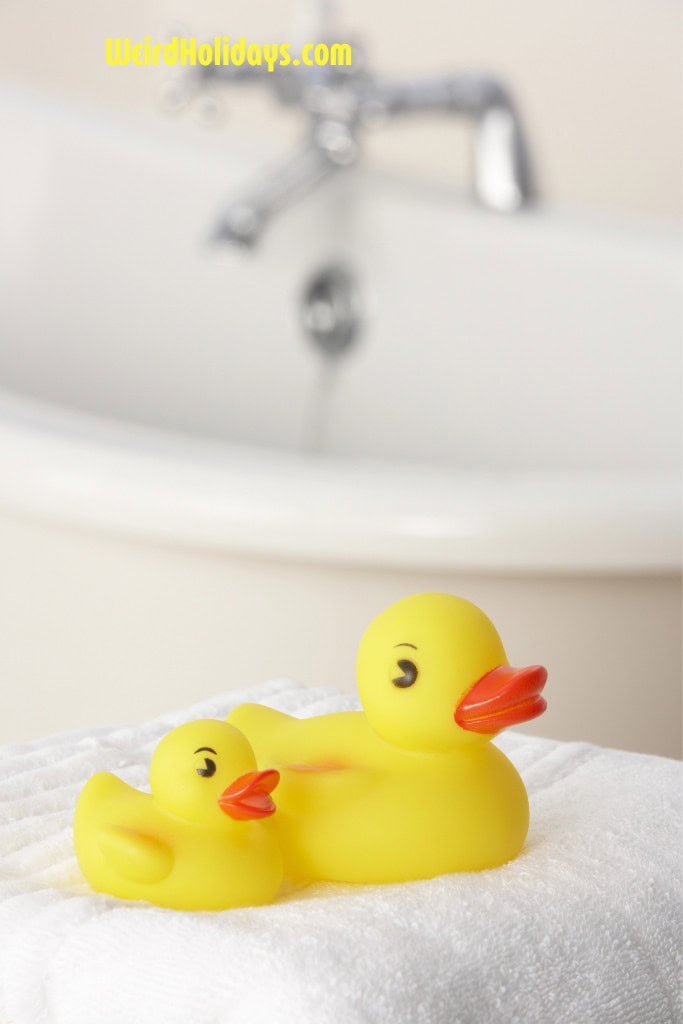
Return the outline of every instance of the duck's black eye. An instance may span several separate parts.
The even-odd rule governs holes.
[[[411,661],[406,659],[401,659],[396,663],[403,674],[392,679],[393,684],[397,687],[402,688],[406,688],[412,686],[416,681],[418,674],[417,666]]]
[[[213,759],[206,757],[208,758],[204,758],[204,767],[196,769],[197,774],[203,777],[210,777],[214,775],[216,771],[216,764]]]

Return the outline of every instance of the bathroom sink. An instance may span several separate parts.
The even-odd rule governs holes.
[[[264,559],[270,574],[287,565],[339,567],[360,589],[364,573],[412,573],[405,586],[439,583],[454,589],[488,574],[600,579],[674,578],[680,563],[679,432],[680,241],[671,226],[624,222],[545,206],[508,218],[474,208],[456,191],[362,170],[339,176],[297,206],[277,216],[254,252],[210,242],[225,202],[275,154],[264,148],[153,117],[125,118],[6,88],[0,94],[5,154],[0,173],[0,503],[13,552],[20,550],[16,524],[74,529],[116,544],[129,539],[218,560]],[[349,268],[359,286],[362,329],[357,343],[338,360],[327,359],[303,336],[300,299],[312,275],[331,263]],[[46,666],[19,648],[8,656],[12,673],[32,679]],[[326,604],[305,570],[291,585],[309,610]],[[327,607],[351,639],[360,622],[337,597]],[[136,674],[157,655],[137,637],[126,672]],[[289,667],[256,659],[252,674],[246,656],[240,664],[250,682]],[[59,678],[83,678],[83,655],[72,651],[56,671]],[[392,595],[401,588],[396,575],[383,591],[376,575],[365,593]],[[306,654],[300,649],[289,664],[308,683]],[[326,677],[345,686],[352,684],[352,639],[342,678]],[[310,662],[322,676],[326,652],[322,643]],[[85,622],[93,613],[84,602],[73,615]],[[221,655],[211,639],[205,657],[219,663]],[[185,701],[179,667],[175,695]],[[255,609],[259,590],[254,577],[250,600]],[[341,575],[331,589],[352,585]],[[155,706],[135,706],[139,718]]]
[[[272,477],[300,475],[304,487],[323,481],[322,505],[334,484],[328,474],[366,473],[360,508],[349,484],[342,489],[350,515],[388,517],[441,544],[455,488],[464,518],[470,485],[481,493],[472,512],[488,532],[492,516],[519,522],[536,513],[579,516],[565,563],[614,562],[613,544],[620,544],[622,564],[676,564],[677,469],[679,463],[678,240],[671,229],[623,225],[541,209],[514,217],[487,215],[458,199],[411,183],[362,173],[341,178],[274,222],[256,253],[209,243],[209,237],[232,186],[263,163],[263,153],[238,153],[230,142],[179,136],[177,125],[95,121],[87,114],[12,95],[3,98],[3,122],[16,145],[8,147],[0,270],[0,384],[16,414],[18,397],[40,401],[36,425],[54,409],[63,437],[105,431],[107,452],[130,443],[137,457],[163,447],[170,474],[187,492],[183,472],[192,466],[195,492],[203,469],[210,489],[248,446]],[[364,331],[355,349],[332,366],[304,339],[298,313],[300,295],[310,274],[333,259],[351,268],[360,285]],[[582,550],[582,517],[594,514],[613,524],[587,559]],[[518,551],[493,555],[501,563],[550,564],[552,552]],[[442,504],[425,506],[424,490],[445,488]],[[631,515],[638,537],[624,538],[620,524]],[[542,508],[522,509],[530,487]],[[168,438],[172,432],[188,447],[181,457]],[[474,562],[492,555],[489,536]],[[78,430],[78,413],[97,417]],[[411,464],[394,479],[392,462]],[[478,545],[466,526],[466,551]],[[110,493],[100,514],[112,516]],[[145,488],[144,466],[135,486]],[[554,537],[556,563],[563,548]]]

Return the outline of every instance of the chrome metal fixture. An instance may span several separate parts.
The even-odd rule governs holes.
[[[301,320],[305,333],[318,349],[328,356],[338,356],[348,351],[357,339],[362,325],[360,294],[354,275],[345,265],[333,264],[319,269],[308,281],[303,291],[301,301]]]
[[[417,81],[380,78],[369,73],[360,46],[352,42],[353,64],[349,67],[287,67],[268,72],[265,67],[229,67],[214,65],[193,69],[195,89],[204,83],[227,84],[265,82],[283,104],[300,108],[308,115],[309,126],[305,143],[287,162],[273,170],[225,211],[216,230],[215,239],[253,246],[270,218],[334,174],[356,163],[359,153],[359,141],[363,130],[379,122],[408,115],[437,112],[470,118],[474,128],[474,196],[482,206],[501,213],[514,213],[530,202],[534,190],[529,156],[519,116],[506,85],[486,73],[463,73]]]

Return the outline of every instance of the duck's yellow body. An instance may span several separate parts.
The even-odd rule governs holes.
[[[85,785],[77,804],[74,829],[76,852],[84,875],[95,889],[123,898],[144,900],[176,909],[211,910],[270,902],[277,894],[284,874],[295,881],[321,879],[352,882],[393,882],[498,866],[520,853],[528,829],[529,813],[525,788],[514,767],[489,740],[503,727],[531,719],[543,711],[544,668],[511,669],[496,630],[481,610],[463,599],[443,594],[420,594],[397,602],[373,621],[361,641],[356,668],[363,711],[300,720],[259,705],[241,705],[223,722],[208,720],[187,723],[165,736],[154,753],[150,769],[151,794],[139,792],[109,773],[98,773]],[[279,780],[277,813],[269,795]]]
[[[203,720],[183,725],[163,738],[153,757],[150,771],[152,794],[142,793],[107,772],[93,776],[83,789],[77,803],[74,826],[75,847],[81,869],[92,888],[121,898],[142,900],[177,909],[212,910],[271,902],[280,887],[283,873],[281,849],[268,818],[276,808],[268,795],[277,781],[277,772],[257,771],[253,752],[243,735],[223,721]]]
[[[271,765],[279,771],[278,812],[273,821],[283,851],[286,875],[294,879],[322,879],[353,882],[392,882],[497,866],[519,854],[528,830],[529,814],[526,790],[514,766],[490,741],[502,727],[534,717],[546,707],[540,695],[546,672],[538,667],[520,670],[510,668],[497,632],[483,613],[467,601],[444,594],[423,594],[404,599],[385,611],[369,627],[360,645],[357,669],[359,692],[364,710],[300,720],[257,705],[241,705],[228,718],[249,737],[259,763]]]
[[[279,769],[278,812],[273,822],[282,846],[287,874],[294,879],[322,879],[352,882],[390,882],[429,877],[444,873],[495,866],[513,858],[520,851],[527,832],[529,820],[527,795],[521,779],[509,760],[491,743],[432,753],[409,752],[387,744],[372,731],[363,712],[348,712],[300,721],[256,705],[243,705],[233,719],[253,735],[257,759],[265,758]]]

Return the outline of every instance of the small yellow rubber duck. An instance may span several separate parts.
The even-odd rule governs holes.
[[[166,735],[155,749],[150,768],[151,795],[134,789],[109,772],[98,773],[87,782],[78,799],[74,824],[74,838],[77,857],[83,874],[94,889],[125,899],[143,900],[175,909],[212,910],[271,902],[279,890],[283,874],[281,850],[269,819],[276,807],[270,795],[280,779],[276,770],[257,771],[253,750],[244,735],[226,722],[206,719],[186,723]]]
[[[449,872],[490,868],[514,858],[522,848],[529,824],[528,800],[522,780],[509,760],[490,741],[501,728],[537,717],[547,706],[540,693],[548,675],[540,665],[518,670],[509,666],[500,638],[490,620],[472,603],[449,594],[429,593],[407,597],[388,608],[373,621],[362,638],[357,659],[357,680],[363,710],[300,720],[258,705],[239,705],[228,718],[249,737],[259,763],[273,764],[282,774],[275,825],[284,853],[286,875],[294,880],[317,879],[371,883],[426,878]]]

